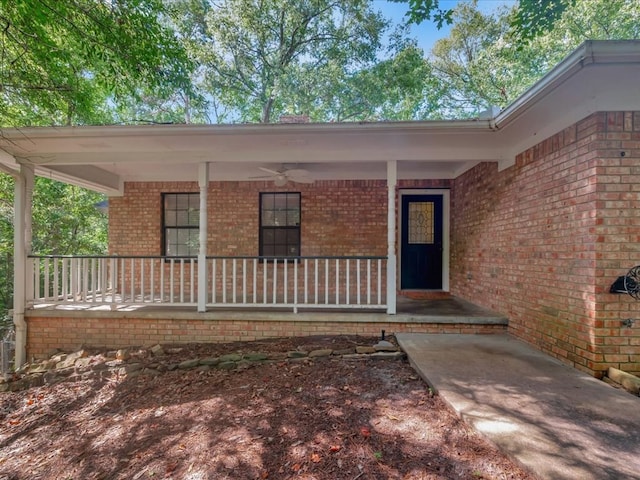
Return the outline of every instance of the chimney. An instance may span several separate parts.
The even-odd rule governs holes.
[[[302,114],[300,115],[282,115],[279,119],[279,123],[284,124],[291,124],[310,123],[310,117],[306,114]]]

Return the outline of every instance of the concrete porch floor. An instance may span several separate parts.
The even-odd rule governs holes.
[[[476,335],[401,333],[395,336],[417,372],[464,420],[485,436],[504,452],[542,480],[603,480],[640,479],[640,399],[565,365],[506,334]]]
[[[349,322],[368,321],[392,323],[410,323],[508,325],[507,317],[454,296],[432,299],[415,299],[402,296],[397,297],[397,313],[389,316],[385,311],[370,309],[356,309],[308,308],[300,307],[297,313],[293,313],[292,308],[256,307],[210,307],[205,313],[197,313],[195,307],[159,304],[121,305],[108,303],[86,304],[65,303],[56,305],[42,304],[34,306],[26,312],[27,317],[44,315],[53,317],[84,315],[91,311],[91,317],[129,316],[139,318],[198,318],[214,320],[222,318],[236,320],[340,321]]]

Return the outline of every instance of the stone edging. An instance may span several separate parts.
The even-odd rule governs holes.
[[[133,351],[126,349],[95,354],[84,349],[69,354],[59,353],[44,361],[28,364],[7,378],[0,377],[0,392],[14,392],[45,385],[86,380],[105,380],[124,377],[133,378],[141,375],[158,376],[170,371],[187,370],[207,371],[212,369],[227,370],[241,370],[255,365],[278,362],[298,363],[330,358],[348,360],[396,360],[405,358],[406,354],[389,342],[382,341],[373,346],[361,346],[340,350],[322,349],[309,351],[297,350],[287,352],[267,353],[232,353],[214,357],[194,358],[175,363],[166,358],[167,354],[175,354],[183,350],[179,347],[165,348],[160,345]]]

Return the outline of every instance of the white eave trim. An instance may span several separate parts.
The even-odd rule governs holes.
[[[535,104],[573,76],[578,72],[589,65],[600,64],[634,63],[640,62],[640,40],[625,40],[617,41],[605,40],[599,41],[591,40],[586,41],[524,93],[515,101],[499,113],[493,120],[494,127],[499,130],[513,123]]]

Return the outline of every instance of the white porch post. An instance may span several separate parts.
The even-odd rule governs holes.
[[[26,362],[27,327],[25,319],[27,275],[27,257],[31,251],[32,198],[34,175],[33,167],[29,165],[21,165],[19,175],[15,176],[14,199],[14,285],[13,318],[16,333],[15,356],[14,368],[18,368]]]
[[[199,165],[198,174],[199,196],[200,201],[199,224],[199,242],[198,265],[198,285],[197,312],[205,312],[207,303],[208,279],[206,258],[207,252],[208,213],[207,210],[207,195],[209,179],[209,163],[203,163]]]
[[[387,232],[388,253],[387,254],[387,314],[396,314],[396,267],[397,263],[396,256],[396,196],[397,174],[397,161],[393,160],[387,162],[388,211]]]

